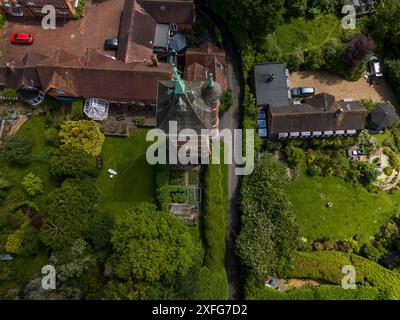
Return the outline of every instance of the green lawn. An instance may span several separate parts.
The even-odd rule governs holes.
[[[154,181],[155,167],[148,164],[146,160],[146,151],[151,142],[146,142],[145,137],[148,130],[140,129],[128,138],[112,137],[107,137],[103,146],[102,154],[104,165],[100,175],[97,179],[97,183],[100,193],[99,206],[104,209],[113,213],[119,214],[124,212],[139,202],[154,202]],[[111,179],[106,171],[110,168],[116,170],[119,174]]]
[[[296,48],[303,51],[321,46],[331,38],[338,38],[341,33],[341,20],[332,15],[324,15],[311,20],[303,18],[304,17],[294,19],[289,23],[284,24],[278,27],[275,32],[275,37],[278,44],[284,52],[291,52]]]
[[[336,177],[310,177],[305,174],[303,169],[302,175],[287,186],[286,191],[292,204],[303,235],[308,239],[312,240],[323,236],[327,236],[334,240],[342,240],[357,234],[361,235],[361,242],[366,242],[377,230],[400,206],[400,192],[398,191],[393,194],[383,193],[380,194],[370,193],[364,188],[360,186],[354,186],[340,178]],[[326,206],[329,201],[333,203],[332,209]]]

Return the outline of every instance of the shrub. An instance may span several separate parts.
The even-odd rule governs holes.
[[[146,119],[146,117],[144,116],[135,116],[134,118],[134,122],[138,125],[143,125],[145,123]]]
[[[1,93],[2,93],[2,96],[6,98],[12,98],[16,96],[17,95],[17,91],[15,89],[9,88],[4,88]]]
[[[29,195],[33,197],[39,194],[43,194],[43,183],[42,179],[32,173],[28,173],[23,179],[21,183],[24,189],[28,194]]]
[[[59,132],[56,128],[52,127],[51,127],[45,130],[44,137],[47,144],[53,146],[58,147],[60,144],[59,136]]]
[[[72,102],[71,109],[71,119],[74,120],[80,120],[84,119],[84,103],[82,99],[77,99]]]
[[[221,98],[220,99],[220,105],[219,112],[222,113],[223,113],[229,110],[232,106],[234,102],[233,92],[231,88],[228,88],[223,94]]]
[[[128,125],[126,123],[122,125],[120,129],[120,134],[126,135],[125,134],[127,133],[127,129]]]
[[[293,167],[297,167],[298,166],[304,161],[304,156],[305,158],[304,152],[301,148],[295,147],[291,145],[287,145],[285,148],[285,152],[288,160],[289,166]]]
[[[394,60],[386,59],[385,61],[384,59],[385,72],[386,70],[385,74],[389,82],[399,97],[400,95],[400,59]]]
[[[52,175],[60,177],[75,177],[86,174],[92,176],[96,176],[100,173],[96,167],[96,158],[91,156],[81,149],[73,148],[67,145],[63,145],[53,153],[49,161],[49,171]]]
[[[379,262],[377,261],[381,258],[382,254],[378,249],[371,244],[370,243],[366,243],[362,245],[360,249],[360,254],[364,257],[374,262]]]
[[[31,140],[23,136],[19,135],[14,135],[5,139],[3,143],[0,147],[0,155],[7,161],[12,164],[23,166],[25,166],[29,164],[31,160],[31,156],[32,144]]]
[[[395,153],[390,149],[386,147],[383,150],[384,154],[385,154],[389,157],[389,161],[390,165],[398,171],[400,171],[400,162],[396,153]]]
[[[393,172],[393,168],[390,166],[388,166],[384,168],[383,171],[385,175],[390,176],[391,176]]]
[[[62,124],[59,136],[61,143],[68,145],[74,148],[82,149],[83,150],[90,155],[94,156],[98,156],[101,152],[102,146],[105,139],[104,134],[101,133],[98,125],[94,121],[84,120],[77,121],[66,121]]]

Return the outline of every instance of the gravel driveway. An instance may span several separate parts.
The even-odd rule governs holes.
[[[353,100],[370,99],[376,102],[383,101],[389,101],[396,106],[399,107],[399,101],[390,87],[385,80],[380,85],[369,85],[365,79],[363,78],[355,82],[346,81],[339,76],[338,75],[323,71],[303,71],[299,72],[294,72],[290,74],[291,87],[313,87],[316,89],[316,93],[326,92],[335,96],[337,100],[341,100],[345,98],[352,98]]]

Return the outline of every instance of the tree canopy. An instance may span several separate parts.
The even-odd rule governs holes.
[[[30,164],[31,156],[32,144],[31,140],[21,135],[12,135],[4,140],[0,148],[0,154],[4,159],[12,164],[24,166]]]
[[[96,159],[92,156],[88,155],[85,151],[79,148],[75,148],[68,145],[63,145],[54,151],[49,161],[49,171],[52,175],[60,177],[75,177],[87,174],[93,176],[97,175],[96,164]]]
[[[61,125],[61,129],[59,135],[61,143],[65,144],[77,149],[82,149],[87,153],[93,156],[98,156],[101,152],[102,146],[105,139],[104,134],[102,134],[98,125],[98,124],[93,121],[85,120],[80,120],[78,121],[66,121]]]
[[[284,272],[287,267],[290,266],[292,249],[297,248],[299,234],[294,215],[291,209],[291,205],[282,187],[287,183],[286,172],[286,168],[270,155],[264,155],[256,164],[252,175],[244,177],[241,193],[241,207],[243,214],[243,226],[237,241],[237,253],[241,258],[243,263],[258,273],[276,272],[277,273]]]
[[[167,211],[157,211],[155,206],[151,204],[142,204],[127,212],[125,216],[117,216],[114,228],[111,232],[111,240],[114,251],[113,260],[115,274],[123,279],[127,279],[131,278],[137,281],[155,281],[160,279],[163,275],[174,273],[183,274],[187,273],[192,263],[192,259],[194,247],[191,236],[188,232],[188,227],[183,224],[180,220],[171,213]]]
[[[62,187],[54,190],[48,195],[47,202],[47,211],[44,218],[44,224],[41,230],[41,238],[44,244],[51,248],[60,249],[70,244],[72,244],[75,239],[82,238],[88,229],[90,215],[92,208],[92,203],[77,189],[69,185],[63,185]]]

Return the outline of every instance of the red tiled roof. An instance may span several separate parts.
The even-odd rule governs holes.
[[[140,5],[146,10],[157,23],[167,23],[188,24],[192,24],[194,20],[195,14],[194,9],[194,5],[192,0],[139,0]]]
[[[203,66],[205,69],[214,74],[214,78],[221,86],[225,91],[228,87],[226,71],[226,65],[225,61],[226,57],[225,51],[208,42],[203,44],[198,48],[188,48],[186,51],[186,69],[185,73],[189,80],[205,80],[203,72],[196,64]]]
[[[136,0],[126,0],[124,6],[121,19],[119,39],[119,45],[117,54],[119,59],[126,63],[137,61],[143,59],[150,59],[153,52],[153,44],[156,27],[156,23],[152,17],[138,4]]]

